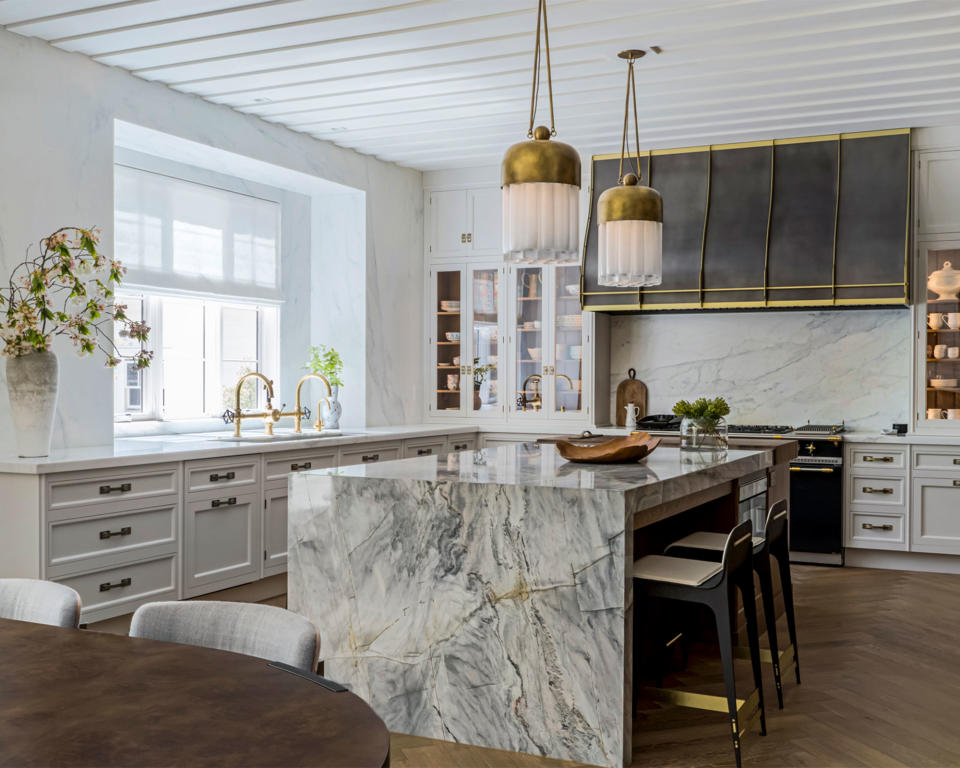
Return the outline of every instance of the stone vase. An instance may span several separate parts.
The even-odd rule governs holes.
[[[41,351],[7,359],[6,368],[7,386],[19,457],[42,457],[49,455],[53,423],[58,395],[58,360],[53,352]]]
[[[340,419],[342,415],[342,405],[338,400],[340,385],[332,385],[332,393],[330,400],[330,405],[325,407],[323,417],[324,429],[336,430],[340,428]]]

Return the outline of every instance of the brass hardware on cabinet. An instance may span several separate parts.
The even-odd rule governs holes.
[[[792,466],[788,468],[792,472],[810,472],[833,473],[834,469],[830,467],[800,467]]]
[[[301,464],[293,463],[290,464],[291,471],[307,470],[312,467],[312,462],[306,461]]]
[[[461,236],[461,243],[465,243],[467,242],[467,238],[466,234],[462,233]]]
[[[891,488],[882,488],[862,487],[862,492],[870,494],[893,494],[895,489]]]
[[[230,506],[235,505],[237,501],[236,497],[231,497],[225,500],[220,500],[216,499],[211,501],[211,507],[214,508],[220,507],[221,505],[225,505]]]
[[[223,480],[233,480],[236,476],[234,471],[229,471],[225,473],[213,473],[209,475],[209,482],[217,482]]]
[[[868,530],[881,530],[888,531],[893,530],[893,524],[884,524],[880,525],[867,523],[863,523],[861,528]]]
[[[132,527],[128,526],[124,526],[118,531],[103,530],[99,532],[99,537],[101,540],[105,540],[115,536],[126,536],[132,534]]]
[[[467,233],[467,241],[468,243],[472,243],[472,233]]]
[[[117,583],[101,583],[99,586],[99,592],[106,592],[112,589],[126,587],[132,585],[132,579],[129,577],[124,577]]]
[[[952,463],[955,465],[960,465],[960,458],[953,458]]]
[[[363,462],[375,462],[379,460],[379,453],[376,454],[364,455],[361,457]]]
[[[878,457],[872,456],[864,456],[863,459],[864,462],[883,462],[887,463],[895,461],[893,456],[882,456]]]
[[[417,456],[432,455],[432,449],[430,448],[417,448]]]
[[[99,487],[99,493],[102,495],[106,495],[115,492],[127,492],[132,490],[132,483],[123,483],[118,486],[103,485]]]

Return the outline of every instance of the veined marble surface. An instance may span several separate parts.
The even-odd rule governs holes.
[[[626,566],[633,561],[633,517],[673,494],[682,495],[767,466],[769,452],[732,451],[725,462],[682,463],[679,449],[660,448],[641,465],[572,465],[559,457],[553,445],[524,444],[442,457],[425,457],[292,475],[289,502],[288,607],[314,621],[321,630],[325,674],[348,685],[374,708],[393,731],[610,766],[621,766],[631,753],[629,725],[632,579]]]

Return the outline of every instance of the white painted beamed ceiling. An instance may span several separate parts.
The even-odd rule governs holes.
[[[0,23],[14,33],[45,39],[55,46],[303,132],[399,164],[427,170],[498,163],[506,146],[526,136],[537,0],[0,0]],[[578,148],[583,156],[619,150],[626,67],[616,55],[622,48],[661,46],[663,54],[650,53],[636,65],[642,148],[655,148],[900,127],[919,127],[960,121],[960,0],[548,0],[558,137]],[[548,120],[544,80],[538,123]]]

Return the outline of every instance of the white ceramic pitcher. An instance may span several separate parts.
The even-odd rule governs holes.
[[[629,403],[625,406],[626,414],[625,425],[627,429],[634,430],[637,426],[637,419],[640,413],[640,409],[635,403]]]

